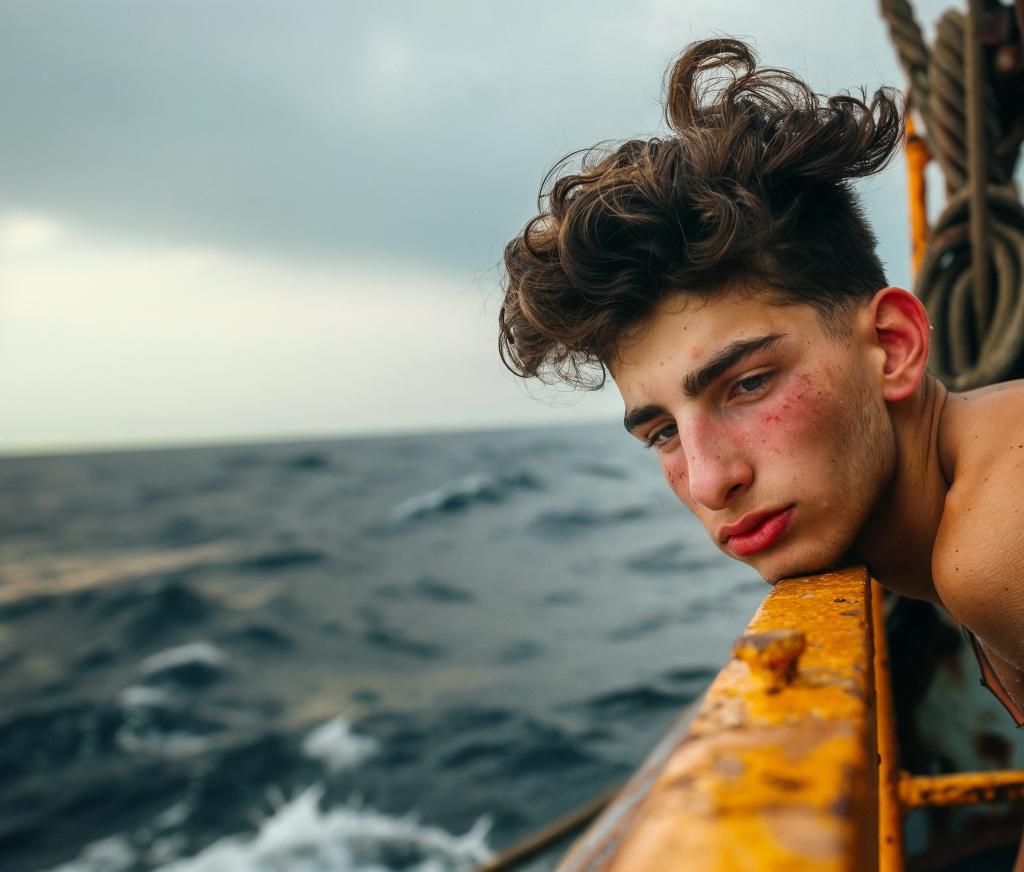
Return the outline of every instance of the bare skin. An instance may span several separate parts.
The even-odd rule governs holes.
[[[922,304],[905,290],[885,287],[849,316],[849,336],[827,334],[813,308],[780,305],[763,294],[728,292],[705,301],[676,297],[622,343],[610,368],[625,403],[628,429],[641,441],[653,441],[668,485],[699,519],[722,552],[753,566],[770,583],[853,560],[866,563],[881,584],[902,594],[940,604],[977,635],[1012,698],[1024,707],[1024,380],[955,395],[925,371],[931,332]],[[722,530],[762,514],[774,516],[785,529],[765,545]],[[692,377],[727,349],[780,335],[715,372],[707,385]]]

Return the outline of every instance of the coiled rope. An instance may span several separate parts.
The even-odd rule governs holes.
[[[991,59],[985,56],[981,36],[983,15],[1008,15],[1013,11],[989,0],[968,0],[969,16],[952,9],[944,13],[937,24],[934,44],[929,50],[908,0],[880,0],[880,7],[909,82],[910,102],[924,123],[924,139],[944,174],[948,205],[934,225],[914,287],[927,309],[936,334],[930,361],[932,370],[950,389],[965,390],[1024,375],[1024,211],[1013,178],[1022,135],[1020,88],[1011,88],[997,94]]]

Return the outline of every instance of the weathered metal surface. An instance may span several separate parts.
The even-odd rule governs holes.
[[[878,868],[877,763],[870,591],[866,570],[860,568],[779,582],[760,607],[736,647],[737,655],[718,674],[689,729],[673,732],[558,867],[560,872],[653,872],[784,869],[793,872],[827,872]]]
[[[775,692],[792,683],[795,676],[797,660],[806,647],[806,637],[801,630],[788,629],[763,632],[748,632],[736,640],[733,649],[733,656],[747,664],[753,677],[761,682],[767,690]]]
[[[902,872],[904,865],[903,811],[900,795],[901,773],[894,715],[885,620],[883,591],[878,582],[871,580],[871,608],[873,628],[878,763],[879,872]]]
[[[899,787],[901,801],[905,809],[928,806],[953,806],[1003,802],[1024,802],[1024,770],[999,770],[989,772],[960,773],[937,776],[911,776],[903,772]]]

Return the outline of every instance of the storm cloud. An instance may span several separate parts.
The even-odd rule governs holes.
[[[543,172],[565,153],[604,140],[651,133],[659,126],[661,77],[673,54],[691,39],[740,26],[770,63],[812,68],[819,86],[901,84],[902,78],[874,8],[852,16],[848,4],[789,3],[769,9],[753,3],[473,3],[201,2],[143,3],[133,0],[5,3],[0,38],[0,92],[5,120],[0,145],[3,208],[56,214],[72,223],[186,244],[207,243],[304,258],[413,261],[447,267],[488,268],[500,259],[501,245],[529,216]],[[824,22],[849,17],[840,34]]]

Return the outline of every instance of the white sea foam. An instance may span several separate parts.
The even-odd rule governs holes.
[[[159,706],[165,703],[170,699],[170,695],[164,689],[134,685],[121,691],[119,698],[121,705],[126,709],[141,709]]]
[[[471,474],[449,482],[441,486],[403,501],[392,510],[391,521],[400,523],[439,513],[461,510],[471,503],[483,502],[492,503],[502,502],[512,491],[522,489],[535,490],[540,487],[534,476],[527,472],[521,471],[497,475]]]
[[[125,872],[134,866],[138,855],[125,836],[117,835],[89,844],[76,859],[52,868],[49,872]]]
[[[180,825],[186,821],[192,812],[192,806],[186,799],[173,804],[153,818],[152,825],[156,831],[171,829]]]
[[[156,872],[388,872],[398,864],[404,872],[468,872],[493,857],[486,840],[492,821],[482,816],[466,834],[457,837],[439,828],[422,825],[414,815],[397,818],[354,805],[322,811],[319,806],[324,788],[314,785],[281,806],[264,821],[255,835],[223,837],[192,858],[169,859],[185,843],[179,835],[163,832],[158,823],[180,824],[182,809],[175,807],[135,833],[112,836],[88,845],[77,858],[47,872],[126,872],[140,863]]]
[[[401,857],[403,872],[468,872],[491,857],[485,838],[492,824],[488,818],[482,818],[463,836],[454,836],[439,828],[421,825],[414,816],[393,818],[369,809],[345,807],[320,811],[319,804],[324,789],[314,786],[301,793],[265,820],[255,836],[231,836],[220,839],[196,856],[161,866],[159,872],[386,872],[390,868],[388,858]],[[60,872],[82,872],[76,869]]]
[[[378,750],[379,744],[375,739],[352,732],[350,725],[341,715],[313,729],[305,738],[302,745],[303,752],[307,757],[321,760],[330,772],[335,773],[358,765]]]
[[[196,755],[210,747],[210,739],[180,730],[167,730],[159,725],[159,718],[153,719],[164,707],[174,702],[174,695],[162,688],[134,685],[120,691],[119,701],[124,713],[124,721],[115,733],[115,741],[120,748],[129,753],[152,753],[173,757],[184,757]]]
[[[392,519],[397,522],[401,522],[425,516],[438,511],[457,502],[477,499],[496,488],[497,482],[493,478],[479,474],[474,474],[456,480],[424,493],[406,499],[392,510]]]
[[[120,748],[129,753],[157,754],[169,757],[189,757],[197,755],[208,749],[212,745],[208,739],[184,732],[161,732],[154,730],[126,728],[122,727],[116,732],[115,741]]]
[[[169,670],[192,664],[215,668],[221,667],[226,659],[226,655],[217,647],[207,641],[196,641],[162,651],[148,657],[142,661],[139,668],[141,673],[144,677],[150,677]]]

